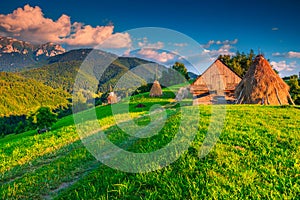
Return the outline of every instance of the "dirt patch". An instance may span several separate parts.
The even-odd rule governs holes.
[[[140,103],[135,107],[138,108],[143,108],[147,106],[145,105]]]

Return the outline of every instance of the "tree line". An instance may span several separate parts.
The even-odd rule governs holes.
[[[58,114],[53,112],[50,108],[51,107],[41,107],[35,111],[31,111],[26,115],[14,116],[4,117],[0,118],[0,130],[1,136],[3,136],[12,133],[20,133],[31,130],[36,130],[38,131],[42,130],[46,131],[50,129],[52,125],[56,122],[58,118]]]

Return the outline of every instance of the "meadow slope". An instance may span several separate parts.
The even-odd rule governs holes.
[[[227,105],[225,122],[222,133],[217,143],[209,154],[205,157],[200,159],[198,153],[207,132],[211,115],[211,106],[201,106],[191,108],[200,110],[200,118],[198,130],[195,138],[186,152],[176,161],[170,165],[159,170],[147,173],[126,173],[108,167],[97,161],[84,146],[76,132],[72,116],[68,116],[60,120],[55,124],[50,132],[39,135],[32,131],[16,135],[8,135],[0,140],[1,151],[0,163],[1,181],[0,196],[4,199],[125,199],[207,199],[222,198],[239,199],[260,198],[293,199],[300,195],[300,109],[292,107],[282,107],[247,105]],[[110,106],[103,106],[96,109],[99,122],[112,142],[132,152],[150,152],[158,149],[169,143],[176,134],[180,118],[180,108],[175,106],[169,108],[167,113],[168,119],[163,129],[156,135],[150,138],[136,140],[126,146],[122,146],[129,136],[116,126]],[[172,95],[159,99],[140,95],[130,100],[130,107],[131,117],[135,118],[138,124],[149,124],[148,109],[155,104],[169,105]],[[140,102],[147,106],[143,108],[134,107]]]

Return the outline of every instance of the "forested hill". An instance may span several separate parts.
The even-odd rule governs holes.
[[[91,51],[91,49],[81,49],[77,50],[73,50],[63,54],[53,57],[49,59],[49,64],[42,67],[28,70],[17,73],[26,78],[32,78],[54,88],[61,88],[69,93],[72,92],[74,81],[81,65],[85,58]],[[153,63],[153,62],[145,60],[139,58],[127,57],[117,57],[109,66],[98,81],[99,81],[99,90],[102,92],[106,92],[110,85],[114,85],[117,80],[125,73],[129,70],[140,65],[146,64]],[[145,73],[151,74],[155,74],[156,67],[149,67]],[[161,71],[166,68],[160,65],[158,70]],[[95,77],[86,77],[94,81]],[[98,51],[105,56],[106,52]],[[85,83],[82,83],[82,88],[85,88]]]
[[[62,88],[64,91],[71,92],[74,82],[77,73],[82,62],[78,61],[72,61],[68,62],[59,63],[61,62],[59,62],[48,65],[42,66],[44,67],[23,71],[18,74],[26,78],[31,78],[43,83],[55,89],[60,88]]]
[[[93,49],[74,49],[76,50],[71,50],[62,54],[58,55],[48,58],[48,64],[50,64],[60,62],[80,61],[82,62],[92,50]],[[103,51],[98,50],[99,52],[103,52],[104,53]]]
[[[54,109],[57,108],[67,106],[68,102],[67,98],[70,98],[70,95],[66,92],[60,89],[54,89],[39,82],[35,80],[22,77],[15,74],[4,72],[0,72],[0,115],[1,117],[5,116],[26,114],[30,111],[35,109],[41,106],[48,106]]]

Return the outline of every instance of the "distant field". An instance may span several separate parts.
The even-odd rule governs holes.
[[[68,116],[58,121],[53,127],[51,132],[39,135],[32,131],[16,135],[10,135],[0,140],[1,151],[0,158],[0,180],[1,184],[0,195],[3,199],[104,199],[202,199],[206,198],[249,199],[292,199],[300,196],[300,109],[292,107],[284,107],[241,105],[227,105],[224,128],[217,144],[205,158],[199,159],[198,152],[205,137],[211,116],[211,106],[199,106],[190,109],[200,109],[200,119],[198,131],[195,139],[187,151],[177,161],[162,169],[147,173],[127,173],[112,169],[98,162],[84,147],[76,132],[72,116]],[[148,139],[139,139],[125,149],[134,152],[150,152],[167,144],[175,136],[180,114],[179,109],[175,106],[168,109],[168,119],[166,124],[159,134]],[[151,106],[155,104],[169,105],[173,95],[168,95],[161,99],[140,95],[131,100],[130,108],[131,116],[135,118],[138,124],[149,124],[149,119],[146,114]],[[100,124],[105,125],[104,130],[112,142],[117,145],[128,139],[127,134],[123,132],[116,126],[109,106],[103,106],[96,109]],[[134,108],[139,103],[145,104],[146,108]]]

